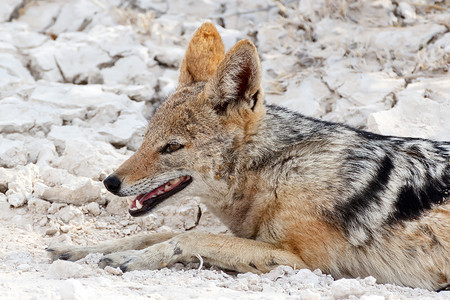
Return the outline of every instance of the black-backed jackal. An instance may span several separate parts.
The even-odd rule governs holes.
[[[310,118],[277,106],[264,105],[260,63],[255,46],[249,40],[242,40],[225,54],[221,38],[212,24],[206,22],[194,34],[182,63],[177,89],[158,109],[150,121],[143,143],[139,150],[104,182],[109,191],[120,196],[140,195],[130,203],[130,214],[134,216],[145,214],[164,201],[176,201],[178,197],[199,196],[207,206],[235,235],[231,236],[192,232],[177,234],[143,234],[91,247],[75,247],[61,246],[48,249],[55,258],[76,260],[92,251],[106,254],[100,263],[128,270],[161,268],[175,263],[192,260],[198,254],[208,263],[240,272],[266,272],[279,265],[290,265],[299,268],[320,269],[336,278],[374,276],[380,282],[436,290],[448,287],[450,280],[450,143],[419,139],[384,136]]]

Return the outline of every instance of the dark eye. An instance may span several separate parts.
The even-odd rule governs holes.
[[[170,143],[168,144],[162,148],[161,153],[164,154],[169,154],[181,149],[185,146],[177,143]]]

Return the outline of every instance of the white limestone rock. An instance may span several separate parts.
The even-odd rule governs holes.
[[[390,109],[394,102],[387,96],[402,89],[404,85],[404,81],[384,72],[371,72],[361,73],[336,66],[328,69],[327,74],[324,78],[330,88],[338,93],[342,98],[336,100],[336,102],[331,113],[327,114],[325,118],[329,120],[341,122],[357,128],[362,128],[366,126],[368,116],[372,113],[379,111]]]
[[[8,190],[6,193],[8,203],[14,207],[19,207],[24,206],[27,202],[27,198],[25,194],[25,193],[20,192],[16,192],[12,190]]]
[[[0,168],[0,187],[6,190],[7,201],[11,205],[15,207],[19,207],[25,205],[30,198],[33,190],[33,185],[37,180],[39,176],[39,168],[33,164],[29,164],[25,166],[16,166],[15,168],[11,169]]]
[[[31,212],[35,213],[46,214],[51,205],[51,203],[49,202],[38,198],[32,197],[28,202],[28,208]]]
[[[399,13],[403,19],[403,23],[408,25],[413,24],[415,23],[417,18],[415,8],[408,3],[406,2],[400,2],[399,4],[398,2],[398,7],[397,9]]]
[[[128,156],[118,153],[114,147],[107,143],[96,141],[87,141],[79,139],[69,139],[65,141],[65,146],[63,154],[57,160],[54,165],[59,168],[67,170],[73,175],[87,177],[96,180],[102,179],[100,177],[110,174],[128,158]],[[82,153],[79,149],[83,149]]]
[[[57,212],[55,214],[56,217],[66,224],[68,224],[73,220],[78,222],[79,224],[84,218],[84,216],[81,210],[71,205],[69,205],[62,208]]]
[[[114,123],[103,126],[99,129],[99,133],[105,137],[107,141],[113,144],[123,145],[127,145],[130,149],[136,151],[142,143],[142,139],[145,133],[148,121],[142,115],[133,113],[125,113],[127,112],[121,114],[117,120]],[[141,106],[142,108],[144,103],[143,102]]]
[[[34,83],[34,79],[31,75],[29,71],[24,67],[22,62],[16,55],[9,53],[3,53],[0,50],[0,99],[4,97],[13,95],[19,87],[25,84],[30,84]]]
[[[24,148],[24,143],[21,141],[17,141],[4,138],[0,134],[0,167],[4,167],[11,168],[15,166],[21,165],[25,165],[28,161],[28,156],[26,151]]]
[[[265,24],[258,30],[257,36],[259,43],[258,50],[262,53],[264,53],[275,50],[275,51],[285,53],[287,49],[290,45],[289,37],[287,32],[281,23],[274,22]]]
[[[46,277],[54,279],[64,279],[78,277],[80,276],[83,269],[84,268],[80,265],[76,263],[68,261],[62,260],[56,260],[51,264],[49,268],[45,274]]]
[[[100,201],[101,197],[100,196],[101,186],[98,184],[94,184],[94,182],[88,178],[79,177],[75,180],[74,180],[68,184],[64,184],[59,186],[49,187],[42,194],[36,195],[46,200],[70,204],[81,205],[90,202],[96,201]]]
[[[88,212],[95,216],[96,216],[100,215],[101,211],[99,204],[96,202],[92,202],[86,205],[86,210],[87,208]]]
[[[127,213],[128,209],[127,197],[119,197],[112,194],[108,192],[106,192],[105,197],[106,203],[107,201],[106,211],[111,214],[114,215],[122,215]]]
[[[152,68],[152,75],[153,74],[152,78],[155,81],[148,85],[133,85],[129,84],[125,85],[121,84],[113,85],[103,85],[103,91],[118,94],[123,94],[127,96],[131,100],[139,102],[144,101],[151,99],[155,92],[153,87],[157,84],[157,77],[155,73],[153,73],[154,68]]]
[[[58,155],[56,151],[55,146],[53,142],[45,138],[44,128],[35,127],[28,132],[12,133],[4,135],[7,139],[12,140],[19,143],[23,143],[23,149],[27,155],[27,163],[35,164],[39,167],[44,167],[48,165],[53,162]]]
[[[118,95],[112,93],[104,92],[101,86],[97,85],[75,85],[50,82],[40,81],[30,95],[30,101],[42,104],[54,105],[54,107],[66,109],[64,110],[65,116],[83,118],[87,108],[96,109],[112,106],[118,110],[124,109],[127,105],[128,99],[126,96]]]
[[[9,113],[0,115],[0,132],[4,133],[21,132],[28,132],[31,130],[42,130],[47,131],[52,124],[58,124],[62,123],[61,116],[61,111],[50,105],[43,103],[27,102],[16,96],[13,96],[2,99],[0,102],[0,111],[6,111]]]
[[[398,102],[392,109],[371,114],[368,120],[368,126],[369,130],[382,134],[426,138],[446,141],[450,140],[450,124],[449,120],[450,112],[450,79],[446,78],[436,79],[420,79],[416,82],[409,84],[406,89],[396,94]]]
[[[331,96],[331,94],[326,85],[318,78],[312,75],[302,79],[294,78],[288,81],[288,85],[286,87],[287,91],[281,95],[272,95],[268,97],[272,103],[275,103],[288,108],[291,110],[301,113],[308,116],[321,117],[325,112],[324,101]]]
[[[435,35],[446,32],[445,26],[440,25],[433,23],[427,23],[404,27],[396,27],[388,26],[384,28],[373,28],[367,29],[362,26],[326,17],[316,24],[315,31],[317,42],[327,47],[338,49],[343,49],[342,45],[349,45],[353,43],[361,44],[372,49],[384,50],[391,50],[398,54],[403,55],[416,51],[427,43]]]
[[[25,145],[30,156],[30,161],[34,163],[41,168],[48,166],[54,163],[59,154],[56,151],[55,144],[51,141],[47,139],[34,139]]]
[[[155,79],[150,72],[151,67],[156,65],[150,50],[137,42],[135,33],[130,27],[124,26],[111,27],[99,25],[88,32],[73,32],[63,33],[55,40],[50,40],[41,46],[28,51],[32,67],[44,79],[53,81],[79,83],[132,84],[144,84],[155,85]]]
[[[43,181],[39,185],[39,189],[35,189],[34,194],[38,198],[54,202],[78,205],[82,205],[90,202],[94,202],[104,203],[101,196],[102,188],[102,184],[99,182],[86,177],[77,177],[69,173],[67,170],[51,168],[48,168],[42,171],[42,176]]]
[[[111,5],[108,10],[104,5],[110,3],[101,3],[102,1],[76,0],[68,0],[63,2],[44,1],[34,2],[25,9],[19,19],[19,21],[27,23],[33,31],[41,32],[45,31],[57,35],[64,32],[88,30],[99,23],[110,26],[117,24],[113,13],[113,8]]]
[[[100,135],[99,135],[95,129],[90,127],[81,127],[77,125],[52,125],[49,134],[48,132],[47,138],[53,142],[54,142],[55,146],[62,151],[65,151],[66,143],[70,145],[74,143],[81,143],[83,140],[86,143],[96,140],[106,140]]]
[[[3,0],[0,4],[0,22],[8,21],[15,8],[23,1],[20,0]]]
[[[46,41],[51,40],[49,36],[41,33],[30,30],[30,26],[26,23],[20,22],[7,22],[3,23],[0,23],[0,42],[10,45],[14,53],[18,49],[24,50],[40,46]],[[12,0],[5,0],[10,1]]]
[[[333,296],[333,299],[347,299],[352,296],[354,297],[358,297],[364,294],[364,290],[359,280],[353,279],[340,279],[333,282],[331,288],[331,292]]]

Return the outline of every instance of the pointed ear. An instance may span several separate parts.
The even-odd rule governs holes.
[[[212,103],[214,108],[218,114],[225,114],[230,109],[238,107],[241,108],[249,108],[253,110],[263,106],[263,95],[261,85],[261,70],[260,63],[256,48],[250,40],[241,40],[229,51],[219,65],[214,75],[208,82],[205,88],[205,93]]]
[[[212,23],[204,23],[194,34],[194,35],[190,42],[180,69],[179,84],[187,84],[200,81],[206,81],[211,78],[218,65],[223,58],[225,53],[222,40],[218,32]]]

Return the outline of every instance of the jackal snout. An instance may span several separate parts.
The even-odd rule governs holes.
[[[122,182],[116,174],[110,174],[105,180],[104,178],[103,184],[105,185],[106,189],[112,193],[117,195],[120,190]]]

